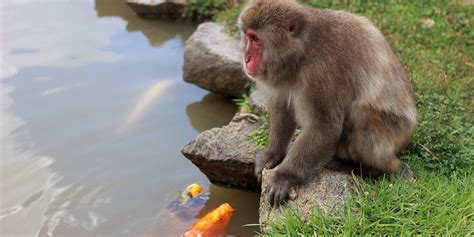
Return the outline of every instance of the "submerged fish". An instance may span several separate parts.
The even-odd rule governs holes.
[[[183,237],[207,237],[220,236],[224,235],[230,222],[232,216],[235,211],[235,209],[231,207],[228,203],[224,203],[217,208],[207,214],[197,222],[194,224],[192,229],[184,233]]]
[[[169,204],[167,208],[173,216],[177,219],[181,221],[186,222],[193,220],[196,215],[205,204],[207,199],[204,195],[204,188],[198,184],[194,183],[186,187],[186,188],[176,200]]]
[[[183,202],[187,202],[188,200],[199,196],[202,194],[203,194],[204,188],[198,184],[194,183],[186,187],[186,189],[182,191],[181,197]]]

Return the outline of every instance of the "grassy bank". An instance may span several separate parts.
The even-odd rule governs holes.
[[[289,213],[275,223],[270,230],[262,235],[309,235],[315,233],[329,235],[346,233],[359,234],[380,234],[465,235],[474,234],[474,181],[472,172],[474,167],[473,121],[474,63],[474,29],[473,25],[474,5],[462,5],[446,1],[352,1],[341,1],[305,0],[305,4],[317,7],[338,9],[351,11],[368,17],[381,29],[409,73],[416,91],[417,105],[420,115],[418,128],[411,142],[400,158],[411,165],[419,179],[414,185],[394,178],[375,181],[358,178],[353,197],[339,213],[321,213],[316,210],[308,223],[303,223],[294,213]],[[218,15],[217,19],[228,24],[230,31],[236,31],[233,25],[240,9],[234,8]],[[265,145],[268,133],[265,127],[250,138],[260,145]]]

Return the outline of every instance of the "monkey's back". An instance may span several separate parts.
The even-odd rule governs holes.
[[[414,99],[414,93],[406,73],[398,58],[392,50],[382,33],[365,17],[342,11],[306,8],[311,21],[308,35],[313,36],[308,39],[307,45],[313,45],[308,51],[312,56],[311,61],[320,68],[319,73],[334,76],[334,82],[344,87],[351,87],[340,91],[350,96],[354,105],[361,106],[370,105],[379,110],[393,113],[407,118],[416,123],[417,115]]]

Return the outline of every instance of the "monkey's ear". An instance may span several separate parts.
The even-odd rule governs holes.
[[[304,23],[304,18],[302,15],[298,14],[289,19],[287,31],[290,36],[297,36],[300,31],[301,33],[301,31],[304,26],[305,22]]]

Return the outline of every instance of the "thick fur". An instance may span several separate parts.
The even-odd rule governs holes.
[[[250,2],[240,15],[238,24],[242,30],[251,29],[255,31],[264,44],[262,73],[252,78],[265,96],[270,116],[270,134],[268,147],[257,157],[256,174],[260,177],[263,168],[272,168],[278,165],[278,169],[270,181],[268,198],[271,203],[278,204],[288,199],[288,190],[300,185],[333,157],[355,160],[386,173],[395,173],[401,170],[402,164],[397,155],[410,138],[416,126],[417,116],[412,87],[400,62],[381,33],[368,19],[348,12],[310,8],[288,0],[258,0]],[[287,147],[297,125],[302,127],[302,131],[288,152]],[[246,47],[247,41],[242,36],[242,50]]]

